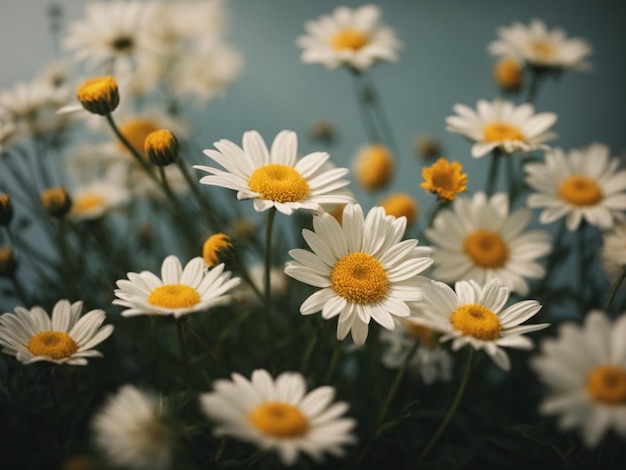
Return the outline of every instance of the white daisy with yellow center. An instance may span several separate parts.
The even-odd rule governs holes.
[[[538,19],[533,19],[528,26],[518,22],[513,23],[510,27],[500,27],[497,31],[499,39],[489,44],[488,49],[491,55],[517,58],[535,67],[566,69],[585,71],[590,70],[590,64],[584,60],[592,53],[592,48],[585,40],[578,38],[567,38],[564,31],[559,28],[548,30],[544,22]]]
[[[208,271],[202,257],[193,258],[183,268],[178,258],[172,254],[163,261],[161,271],[161,278],[148,271],[143,271],[139,273],[128,272],[128,280],[117,280],[116,298],[113,303],[127,308],[121,314],[125,316],[148,315],[173,315],[176,319],[191,313],[207,310],[214,307],[224,305],[230,302],[229,291],[241,282],[240,278],[231,278],[231,272],[225,271],[223,262]]]
[[[604,312],[596,310],[587,314],[583,325],[568,323],[559,326],[559,337],[544,340],[541,345],[541,355],[532,359],[531,365],[549,391],[540,406],[540,411],[545,414],[559,415],[559,426],[564,432],[579,427],[584,443],[588,446],[594,446],[599,443],[606,431],[613,428],[622,438],[626,438],[626,313],[621,314],[613,323]]]
[[[603,230],[612,228],[615,221],[623,220],[626,207],[626,170],[618,170],[620,163],[618,158],[609,159],[609,147],[601,144],[593,144],[586,148],[572,150],[567,154],[561,149],[556,148],[545,154],[545,163],[528,163],[524,167],[527,176],[525,181],[536,193],[529,196],[526,204],[532,208],[544,208],[539,217],[541,223],[547,224],[564,217],[568,230],[575,231],[583,220]]]
[[[112,325],[101,326],[105,318],[105,312],[101,310],[92,310],[81,316],[83,303],[79,301],[72,304],[66,299],[58,301],[53,308],[51,317],[43,308],[36,306],[30,309],[15,307],[15,313],[4,313],[0,318],[0,344],[3,352],[14,355],[18,361],[27,364],[42,361],[52,362],[57,364],[84,365],[88,363],[87,358],[103,356],[100,352],[92,349],[110,336],[114,329]]]
[[[527,152],[538,149],[549,149],[544,143],[555,138],[556,134],[549,130],[557,120],[557,114],[549,112],[535,114],[534,105],[527,103],[517,106],[512,102],[500,99],[490,102],[483,100],[478,101],[476,111],[462,104],[456,104],[453,108],[457,115],[446,117],[447,131],[457,133],[475,142],[470,152],[474,158],[482,157],[497,148],[508,154],[516,152]]]
[[[455,284],[455,291],[444,282],[432,281],[424,296],[422,315],[411,317],[407,320],[442,333],[439,342],[452,341],[451,348],[455,351],[467,345],[477,350],[484,350],[499,367],[508,371],[510,367],[510,359],[502,347],[509,347],[519,349],[532,349],[533,342],[523,334],[547,328],[550,324],[519,325],[534,316],[542,307],[536,300],[525,300],[505,308],[511,291],[496,278],[482,286],[474,281],[460,281]]]
[[[529,291],[526,279],[541,279],[545,274],[545,269],[536,260],[551,251],[550,237],[548,232],[541,230],[525,230],[531,218],[531,211],[525,208],[517,209],[509,214],[509,201],[507,193],[497,193],[489,199],[483,192],[477,192],[470,198],[457,198],[453,203],[452,209],[446,209],[439,212],[431,228],[426,230],[426,236],[437,247],[434,254],[435,269],[433,273],[433,278],[450,283],[461,280],[474,280],[480,284],[484,284],[492,279],[498,279],[512,291],[523,295]]]
[[[326,152],[314,152],[297,160],[297,137],[295,132],[284,130],[277,135],[269,151],[262,137],[255,131],[245,132],[243,138],[243,149],[227,139],[213,143],[217,150],[205,149],[204,154],[222,166],[226,171],[210,167],[198,165],[193,167],[211,174],[200,179],[200,183],[237,190],[237,199],[254,199],[254,209],[259,212],[275,207],[279,212],[288,215],[299,209],[318,211],[323,210],[322,204],[338,204],[354,202],[354,197],[345,187],[349,184],[349,180],[341,179],[350,171],[345,168],[333,168],[325,165],[330,157]]]
[[[130,195],[126,189],[116,181],[104,179],[103,180],[90,182],[72,191],[71,194],[72,205],[68,217],[77,220],[89,220],[98,219],[113,210],[120,207],[130,199]]]
[[[253,372],[250,380],[236,373],[232,373],[232,380],[218,380],[213,383],[214,391],[200,396],[200,407],[207,416],[218,423],[214,431],[217,436],[229,436],[256,444],[259,448],[276,451],[283,464],[291,465],[296,462],[300,452],[305,453],[317,462],[321,461],[325,453],[338,457],[343,456],[345,445],[353,443],[355,439],[351,432],[355,425],[355,420],[343,417],[349,406],[344,402],[333,402],[335,392],[332,387],[323,386],[306,393],[306,381],[300,373],[284,372],[274,380],[266,370],[258,369]]]
[[[338,316],[337,339],[342,341],[350,331],[356,345],[364,344],[368,333],[368,326],[371,319],[390,330],[395,328],[395,319],[409,316],[411,303],[421,300],[422,294],[421,286],[427,281],[420,274],[434,262],[429,256],[431,251],[429,247],[419,247],[416,239],[401,240],[405,232],[407,222],[405,217],[386,216],[383,207],[375,207],[364,217],[360,204],[349,204],[344,207],[341,224],[331,215],[326,213],[313,217],[313,231],[303,230],[303,236],[313,252],[302,249],[292,249],[289,253],[295,261],[288,262],[285,267],[286,274],[302,282],[321,288],[303,302],[300,308],[301,314],[306,315],[321,312],[323,319],[329,319]]]
[[[343,6],[338,7],[329,15],[324,15],[315,21],[308,21],[304,24],[307,35],[298,38],[297,45],[303,49],[301,58],[304,63],[317,63],[322,64],[329,68],[336,68],[344,65],[359,70],[365,70],[381,60],[398,61],[398,52],[402,45],[391,28],[382,25],[380,21],[382,14],[380,9],[373,5],[365,5],[355,9],[351,9]]]

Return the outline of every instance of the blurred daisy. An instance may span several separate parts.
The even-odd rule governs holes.
[[[601,251],[601,260],[606,273],[612,278],[616,278],[621,275],[626,267],[626,221],[623,221],[618,224],[610,231],[603,234],[603,245]]]
[[[447,131],[458,133],[475,142],[470,152],[474,158],[479,158],[497,148],[508,154],[516,152],[527,152],[537,149],[547,149],[545,142],[554,139],[557,135],[549,131],[557,119],[557,114],[549,112],[535,114],[534,105],[527,103],[517,106],[509,101],[497,99],[490,103],[484,100],[478,100],[476,111],[462,104],[456,104],[453,108],[457,115],[446,117]]]
[[[355,156],[352,167],[357,182],[367,191],[374,191],[383,189],[389,184],[393,176],[395,169],[395,158],[391,151],[385,146],[377,144],[373,144],[362,147]]]
[[[393,193],[382,200],[378,205],[382,207],[387,215],[393,216],[397,218],[401,217],[405,217],[407,221],[407,228],[411,228],[417,220],[419,212],[419,208],[416,200],[409,193]]]
[[[527,176],[525,181],[536,193],[529,196],[526,204],[532,208],[544,208],[539,217],[540,222],[546,224],[565,216],[567,228],[572,231],[577,229],[583,219],[590,224],[604,230],[612,228],[615,220],[623,220],[626,207],[626,170],[617,171],[620,163],[618,158],[609,159],[609,148],[601,144],[593,144],[586,148],[573,150],[566,155],[562,149],[555,149],[545,154],[545,163],[529,163],[524,166]]]
[[[165,411],[161,400],[131,385],[125,385],[118,390],[116,394],[109,397],[104,405],[93,418],[91,425],[94,435],[94,440],[98,446],[115,466],[140,470],[152,470],[169,469],[172,462],[172,440],[171,433],[164,420]]]
[[[48,361],[57,364],[86,365],[88,357],[102,357],[101,353],[93,348],[110,336],[114,329],[112,325],[101,326],[105,318],[105,312],[101,310],[91,310],[81,317],[83,303],[79,301],[72,304],[66,299],[56,302],[50,317],[39,305],[29,309],[21,307],[15,307],[15,313],[4,313],[0,318],[0,342],[4,352],[15,356],[17,360],[25,364],[29,364],[40,361]]]
[[[394,369],[400,368],[413,347],[416,341],[420,342],[418,348],[410,359],[408,364],[409,370],[418,371],[424,383],[429,385],[438,380],[449,382],[452,377],[452,358],[448,352],[439,345],[432,330],[404,319],[394,330],[382,330],[379,337],[384,347],[382,362],[386,367]]]
[[[499,193],[489,198],[482,192],[477,192],[470,198],[458,198],[453,203],[452,209],[444,209],[439,212],[430,228],[426,230],[426,237],[438,246],[434,254],[435,269],[433,274],[434,278],[450,283],[460,280],[474,280],[480,284],[484,284],[493,278],[498,279],[512,291],[522,295],[528,292],[526,278],[539,279],[545,275],[545,269],[535,260],[551,252],[550,234],[542,230],[523,231],[531,220],[531,210],[522,208],[509,213],[509,202],[507,193]]]
[[[410,313],[409,303],[421,300],[422,294],[421,287],[426,280],[420,274],[431,265],[430,248],[417,246],[418,241],[414,239],[401,241],[406,229],[406,219],[386,215],[381,207],[372,208],[365,219],[360,205],[350,204],[344,208],[341,225],[332,215],[325,213],[313,218],[314,231],[302,230],[303,237],[313,252],[302,249],[291,250],[289,254],[296,261],[288,261],[284,273],[300,281],[321,288],[303,302],[300,308],[301,314],[306,315],[321,312],[323,319],[329,319],[338,316],[337,339],[342,341],[350,331],[356,345],[364,344],[368,333],[368,324],[372,319],[391,331],[395,326],[394,317],[407,317]]]
[[[126,203],[130,197],[128,191],[117,181],[104,179],[88,183],[71,191],[71,195],[72,205],[67,217],[77,220],[90,220],[97,219]]]
[[[365,70],[381,60],[397,61],[401,45],[392,29],[381,24],[381,11],[376,5],[365,5],[353,10],[343,6],[337,7],[331,15],[323,15],[316,21],[307,21],[304,28],[308,34],[298,38],[297,45],[303,49],[301,58],[304,63],[317,63],[322,64],[329,68],[335,68],[344,65],[360,70]]]
[[[590,64],[584,60],[592,53],[592,48],[585,40],[578,38],[567,38],[564,31],[559,28],[549,31],[544,22],[538,19],[533,19],[528,27],[516,21],[509,27],[500,27],[497,31],[499,39],[489,44],[488,49],[492,55],[518,58],[535,67],[582,70],[590,70]]]
[[[422,168],[422,176],[425,181],[419,185],[420,187],[437,195],[438,199],[443,201],[454,200],[457,193],[468,191],[466,186],[468,179],[468,175],[464,173],[462,165],[455,161],[449,162],[444,158],[439,158],[433,166]]]
[[[543,340],[541,346],[541,355],[531,360],[531,366],[537,373],[541,381],[550,389],[540,406],[540,411],[546,415],[560,414],[559,425],[564,432],[579,427],[584,443],[589,447],[597,445],[607,430],[614,429],[622,438],[626,438],[626,351],[624,340],[626,336],[626,314],[622,314],[613,324],[603,311],[591,311],[587,315],[582,326],[571,323],[560,325],[558,338]]]
[[[533,316],[542,308],[536,300],[526,300],[504,308],[509,298],[510,290],[497,279],[492,279],[483,286],[473,281],[460,281],[455,284],[455,291],[444,282],[434,281],[424,296],[422,315],[411,317],[407,320],[442,333],[440,342],[452,340],[452,350],[455,351],[468,344],[476,350],[483,349],[500,368],[508,371],[510,367],[510,359],[502,347],[509,347],[519,349],[532,349],[533,342],[523,334],[547,328],[550,324],[519,325]]]
[[[173,315],[176,319],[191,313],[202,311],[228,303],[231,299],[227,292],[240,283],[240,278],[232,278],[229,271],[224,272],[224,264],[220,264],[210,270],[206,270],[206,266],[202,257],[197,257],[190,260],[183,269],[179,259],[175,255],[170,255],[163,261],[161,271],[161,278],[146,270],[140,273],[128,272],[128,280],[117,280],[118,289],[114,292],[117,298],[112,303],[128,308],[122,312],[122,316],[151,315]]]
[[[255,131],[245,132],[243,138],[243,149],[229,140],[220,140],[214,144],[217,150],[204,150],[206,155],[227,170],[198,165],[193,167],[211,173],[200,180],[202,184],[213,185],[236,190],[238,200],[254,198],[254,207],[256,211],[261,212],[273,207],[283,214],[290,215],[297,209],[317,211],[323,210],[322,204],[345,203],[353,202],[353,197],[344,187],[350,184],[348,180],[340,179],[350,171],[344,168],[325,170],[324,165],[330,157],[326,152],[310,153],[297,161],[297,137],[295,132],[283,130],[277,135],[269,152],[262,137]]]
[[[299,452],[305,453],[317,462],[321,461],[325,452],[339,457],[344,454],[344,445],[354,443],[355,439],[351,432],[356,423],[353,419],[342,417],[349,407],[345,402],[332,402],[335,392],[332,387],[323,386],[306,393],[306,385],[304,377],[300,373],[288,372],[282,373],[274,380],[266,370],[258,369],[253,372],[250,381],[236,373],[232,373],[232,380],[218,380],[214,382],[214,391],[200,395],[200,406],[207,416],[218,423],[214,431],[217,436],[229,436],[254,443],[262,449],[273,450],[277,452],[283,464],[292,465],[297,461]]]

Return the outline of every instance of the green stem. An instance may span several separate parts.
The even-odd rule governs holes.
[[[620,286],[626,277],[626,267],[625,265],[620,276],[618,276],[612,286],[610,294],[604,306],[604,312],[608,313],[615,296]]]
[[[17,277],[14,272],[10,277],[13,286],[18,298],[22,301],[24,305],[28,305],[29,304],[27,294],[26,296],[25,292],[17,278]]]
[[[271,369],[274,370],[275,361],[273,335],[273,326],[271,318],[271,241],[273,225],[276,211],[276,207],[271,207],[268,212],[265,237],[264,264],[264,311],[267,333],[268,350],[270,359]]]
[[[341,342],[337,341],[334,348],[333,355],[330,362],[327,370],[324,376],[322,383],[329,383],[330,379],[331,379],[339,359],[341,354]]]
[[[316,327],[315,331],[308,344],[302,359],[300,369],[303,375],[306,376],[309,366],[311,357],[320,336],[321,328]]]
[[[351,69],[353,80],[353,85],[356,95],[359,113],[366,133],[370,142],[373,143],[382,143],[381,137],[377,129],[374,121],[368,111],[366,96],[360,84],[360,80],[361,72],[355,69]]]
[[[422,463],[429,453],[435,446],[440,438],[443,434],[455,413],[460,403],[470,378],[475,356],[475,351],[470,345],[468,359],[465,371],[453,402],[446,415],[438,428],[422,451],[416,463],[416,468],[420,467]]]
[[[499,164],[501,157],[501,152],[499,148],[493,149],[490,165],[487,184],[486,187],[487,196],[491,196],[494,194],[497,183],[498,170]]]
[[[387,143],[397,156],[398,153],[391,125],[388,116],[382,103],[379,98],[379,94],[370,76],[365,73],[361,74],[362,79],[367,81],[364,87],[364,92],[366,93],[370,100],[367,104],[371,103],[373,114],[376,119]]]
[[[188,353],[184,342],[183,333],[183,322],[187,320],[183,319],[176,319],[176,333],[180,351],[183,362],[184,373],[187,386],[189,392],[191,392],[193,389],[191,381],[191,376],[190,363]]]
[[[411,348],[408,352],[406,357],[397,372],[394,380],[390,388],[386,398],[378,416],[376,423],[376,431],[377,433],[387,414],[389,408],[396,394],[400,384],[405,374],[408,365],[410,361],[419,347],[420,341],[416,340]]]
[[[189,172],[189,170],[182,159],[178,158],[176,162],[180,169],[182,174],[192,192],[194,196],[197,200],[205,217],[206,217],[211,227],[217,227],[218,225],[213,213],[215,211],[209,205],[203,196],[198,187],[198,183],[194,181]]]
[[[432,227],[435,219],[436,217],[442,209],[448,206],[449,201],[438,198],[437,203],[431,214],[429,218],[427,227]]]
[[[526,100],[527,103],[533,103],[537,95],[541,79],[543,78],[544,74],[543,70],[536,67],[531,67],[530,71],[531,73],[531,79]]]

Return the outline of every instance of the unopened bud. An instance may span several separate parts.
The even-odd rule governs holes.
[[[157,166],[166,166],[176,161],[179,156],[179,145],[176,137],[170,130],[162,129],[150,133],[144,140],[144,151],[151,163]]]
[[[105,76],[86,80],[78,89],[77,94],[77,98],[85,109],[92,113],[100,115],[108,115],[116,109],[120,101],[118,86],[116,80],[111,76]]]
[[[53,217],[62,218],[70,211],[72,204],[71,199],[67,190],[65,187],[56,187],[54,188],[50,188],[44,191],[41,196],[42,205],[47,213]]]

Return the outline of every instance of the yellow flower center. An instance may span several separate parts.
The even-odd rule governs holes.
[[[524,141],[524,137],[520,130],[509,124],[501,122],[493,122],[486,125],[483,129],[483,137],[486,142],[511,141]]]
[[[229,249],[232,245],[230,238],[226,235],[222,233],[216,233],[208,238],[203,245],[203,259],[208,266],[213,266],[217,264],[219,260],[219,253],[223,250]]]
[[[588,375],[587,380],[586,387],[589,394],[595,401],[605,404],[611,405],[626,404],[626,370],[620,367],[610,365],[606,366],[598,366]]]
[[[196,289],[184,284],[166,284],[152,290],[147,300],[151,305],[172,309],[181,308],[187,308],[197,304],[202,300]]]
[[[410,321],[405,322],[407,330],[411,337],[415,338],[420,340],[421,344],[431,349],[435,348],[438,344],[434,337],[433,331],[425,326],[419,325]]]
[[[86,80],[77,90],[77,97],[80,102],[95,102],[99,101],[106,102],[110,102],[118,92],[118,86],[116,80],[111,76],[104,76]]]
[[[72,206],[72,212],[80,213],[88,211],[105,205],[105,199],[98,194],[85,194],[75,200]]]
[[[450,322],[455,329],[462,332],[466,336],[472,336],[478,339],[486,341],[492,341],[499,337],[502,327],[497,315],[482,305],[476,304],[468,304],[456,308],[450,317]]]
[[[307,197],[310,190],[308,183],[297,170],[292,167],[281,164],[268,164],[255,170],[248,182],[250,189],[255,192],[260,194],[262,198],[282,203],[299,201]]]
[[[263,434],[274,437],[283,438],[294,438],[304,436],[307,432],[309,428],[309,424],[308,420],[299,409],[289,404],[281,402],[266,402],[261,404],[251,411],[248,416],[249,422],[259,431]]]
[[[384,297],[387,292],[389,286],[389,282],[385,271],[381,263],[375,258],[367,253],[359,252],[349,254],[338,260],[334,267],[330,278],[332,287],[338,295],[352,302],[360,304],[366,304],[378,302]]]
[[[137,118],[135,119],[131,119],[120,126],[120,132],[137,152],[144,155],[144,143],[149,134],[153,133],[159,129],[155,123],[149,119]],[[118,147],[125,152],[129,151],[122,142],[118,142]]]
[[[360,152],[356,159],[354,166],[355,175],[358,183],[366,189],[371,191],[381,189],[388,184],[393,174],[395,165],[394,158],[391,152],[385,147],[381,145],[371,145]]]
[[[602,200],[603,196],[601,189],[595,181],[585,176],[579,175],[574,175],[564,180],[559,187],[558,192],[560,198],[567,202],[576,206],[585,206],[594,205],[598,203]]]
[[[549,60],[553,58],[556,54],[556,50],[553,44],[547,41],[539,40],[535,40],[530,43],[530,49],[532,53],[536,57],[541,60]]]
[[[483,268],[499,268],[503,266],[508,259],[509,251],[507,246],[503,239],[497,233],[482,229],[479,229],[465,237],[463,248],[465,252],[471,259],[473,263]]]
[[[368,44],[369,40],[367,36],[362,32],[352,28],[346,28],[337,32],[331,39],[331,44],[332,48],[339,51],[344,50],[351,50],[356,51]]]
[[[69,357],[78,351],[78,345],[74,339],[65,332],[55,331],[43,331],[33,336],[28,343],[28,349],[34,356],[47,356],[57,360]]]
[[[468,180],[467,174],[463,173],[463,167],[457,161],[449,162],[444,158],[439,158],[435,164],[427,168],[423,168],[422,175],[425,181],[420,186],[426,190],[437,194],[439,198],[446,200],[454,200],[456,197],[456,193],[463,192],[467,190],[466,184]]]
[[[384,209],[386,214],[399,218],[400,217],[406,217],[408,227],[412,226],[416,220],[418,215],[418,207],[416,202],[409,194],[399,193],[389,196],[380,203],[380,206]]]

